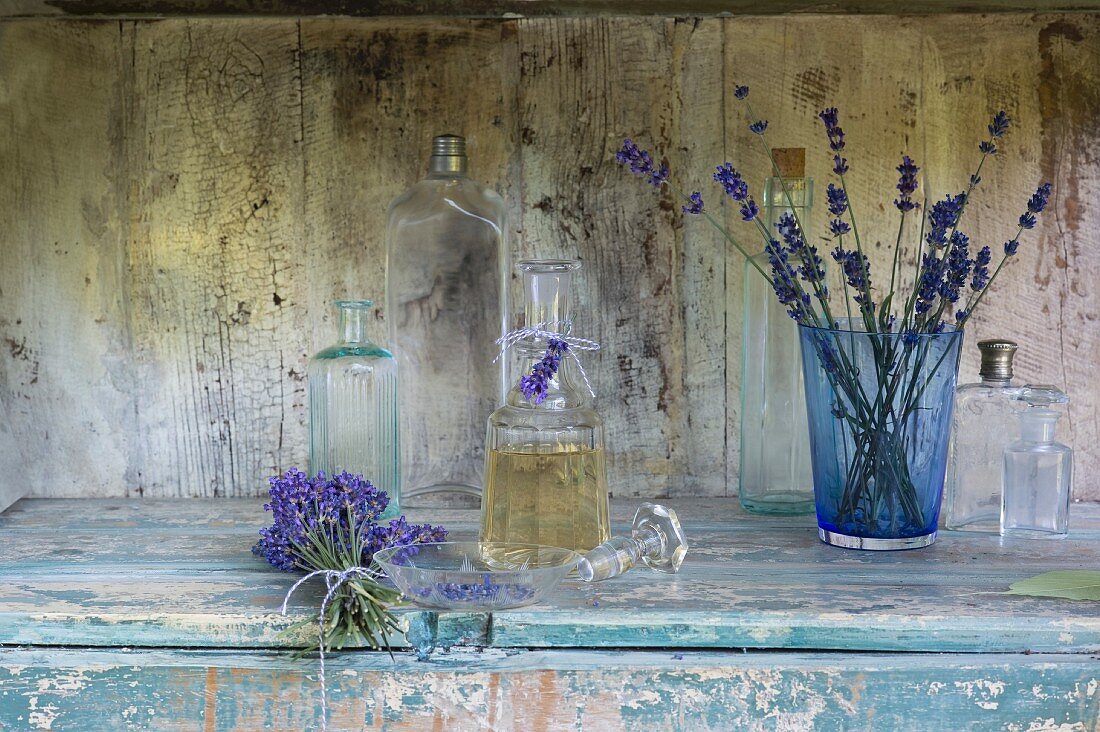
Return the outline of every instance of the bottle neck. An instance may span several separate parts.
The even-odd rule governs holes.
[[[443,156],[432,155],[429,162],[428,177],[434,179],[452,179],[467,178],[468,162],[467,157],[449,155]]]
[[[571,313],[570,290],[572,278],[572,271],[543,271],[525,270],[523,274],[525,297],[525,325],[532,326],[542,323],[547,330],[558,330],[570,321]]]
[[[1060,414],[1052,410],[1044,410],[1036,409],[1024,412],[1021,417],[1022,423],[1022,437],[1025,441],[1042,444],[1051,443],[1055,440],[1056,432],[1056,427]]]
[[[456,135],[447,134],[434,137],[432,143],[432,152],[429,164],[429,178],[461,178],[465,177],[467,169],[466,142],[464,138]]]
[[[774,176],[766,179],[764,189],[764,218],[770,235],[776,238],[780,237],[776,225],[784,213],[791,213],[797,222],[807,230],[812,230],[811,211],[813,204],[813,179],[802,177],[780,177]],[[766,257],[766,252],[760,253]]]
[[[338,318],[338,331],[341,343],[346,344],[364,344],[370,342],[367,333],[367,323],[370,310],[370,305],[364,306],[358,304],[353,305],[339,305]]]
[[[991,388],[1007,388],[1012,386],[1012,382],[1011,378],[990,378],[982,376],[980,383],[984,386],[987,386]]]
[[[565,334],[570,328],[572,314],[570,293],[573,274],[580,264],[572,260],[537,260],[520,263],[525,297],[524,312],[524,327],[540,326],[544,330]],[[526,399],[521,390],[522,378],[529,376],[546,354],[548,343],[544,338],[530,338],[516,344],[515,348],[521,370],[508,400],[511,405],[550,409],[558,409],[584,406],[588,400],[588,394],[576,385],[573,375],[572,355],[562,353],[556,374],[546,380],[546,398],[536,406],[533,400]]]

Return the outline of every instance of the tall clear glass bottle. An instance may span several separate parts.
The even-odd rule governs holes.
[[[750,512],[768,514],[811,514],[815,508],[811,465],[809,433],[798,327],[775,297],[769,283],[749,261],[744,266],[743,344],[741,370],[741,408],[740,499],[742,506]],[[813,202],[813,180],[805,177],[773,178],[766,180],[764,192],[765,219],[771,231],[781,215],[793,209],[806,229],[811,230],[810,218]],[[766,272],[769,266],[766,253],[760,253],[753,258]],[[791,198],[789,203],[783,189],[784,183]]]
[[[943,525],[946,529],[997,533],[1001,530],[1000,519],[1002,496],[1003,452],[1018,432],[1015,416],[1020,388],[1013,381],[1013,357],[1018,345],[1011,340],[991,339],[977,342],[981,353],[980,382],[963,384],[957,388],[943,508]]]
[[[529,339],[514,346],[518,361],[524,364],[504,404],[489,416],[487,430],[486,490],[482,503],[481,541],[532,543],[588,551],[610,538],[608,495],[602,420],[592,408],[588,392],[576,381],[572,358],[562,357],[558,371],[547,381],[545,399],[539,403],[524,397],[519,383],[522,372],[528,373],[546,354],[547,342],[541,339]],[[525,323],[558,323],[554,329],[561,332],[571,321],[569,292],[573,273],[581,264],[574,260],[532,260],[519,263],[525,294]]]
[[[310,470],[314,473],[322,471],[329,475],[345,471],[362,475],[388,494],[390,501],[383,517],[399,516],[401,490],[398,424],[398,364],[390,352],[370,341],[365,328],[374,304],[369,300],[337,301],[339,342],[315,354],[307,367],[310,423]]]
[[[398,355],[402,376],[400,391],[403,477],[403,495],[406,500],[427,493],[443,491],[480,495],[482,487],[484,421],[506,392],[502,369],[491,364],[497,349],[494,341],[504,334],[507,323],[507,289],[508,266],[504,202],[499,195],[468,178],[465,139],[451,135],[434,137],[428,176],[393,201],[389,209],[386,237],[386,319],[389,329],[389,342]]]
[[[1042,406],[1033,406],[1019,413],[1020,427],[1020,438],[1008,445],[1004,452],[1004,483],[1001,522],[1003,535],[1030,538],[1064,538],[1068,532],[1068,516],[1072,485],[1072,449],[1055,440],[1056,424],[1061,415],[1058,411]]]

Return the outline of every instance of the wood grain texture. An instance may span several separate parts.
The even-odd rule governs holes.
[[[911,729],[1094,730],[1100,711],[1096,661],[1083,657],[1036,654],[1023,659],[1000,655],[936,656],[781,654],[561,651],[520,653],[459,651],[424,662],[401,655],[394,661],[378,653],[340,654],[328,663],[329,730],[485,730],[489,732],[645,732],[656,729],[707,731],[835,729],[856,730]],[[314,660],[256,651],[96,651],[7,649],[0,651],[0,726],[12,729],[146,730],[195,729],[240,732],[319,729],[321,712]]]
[[[409,607],[399,610],[409,645],[423,652],[459,646],[523,648],[758,649],[956,653],[1100,653],[1100,622],[1095,603],[1003,595],[1011,583],[1052,569],[1090,569],[1100,564],[1100,506],[1075,506],[1069,538],[1063,541],[1002,540],[995,536],[947,532],[930,549],[891,553],[852,552],[822,545],[811,517],[780,519],[749,516],[725,498],[673,500],[692,545],[681,573],[668,576],[638,569],[612,581],[589,585],[570,578],[544,604],[498,613],[437,613]],[[24,499],[0,516],[0,644],[109,647],[280,648],[302,641],[307,629],[288,637],[280,633],[318,607],[321,583],[306,585],[292,600],[288,617],[278,611],[297,575],[277,571],[248,553],[266,519],[257,500]],[[412,512],[410,520],[442,522],[455,538],[473,538],[478,527],[476,510]],[[636,501],[619,499],[612,503],[613,530],[626,532]]]
[[[0,439],[18,446],[1,458],[27,474],[25,489],[39,495],[247,496],[264,492],[263,477],[306,460],[304,368],[308,355],[331,339],[330,302],[339,296],[381,296],[385,203],[421,174],[431,134],[450,130],[470,137],[473,174],[506,194],[516,255],[581,256],[586,262],[577,290],[583,327],[606,345],[592,364],[609,438],[612,492],[638,496],[733,495],[737,483],[742,264],[702,220],[683,220],[678,202],[631,179],[611,159],[623,136],[634,136],[670,164],[677,184],[715,196],[710,166],[731,159],[758,183],[769,168],[728,88],[746,82],[774,145],[808,147],[807,167],[822,196],[829,175],[817,110],[832,103],[841,108],[850,145],[852,194],[878,266],[889,258],[895,159],[908,150],[927,173],[919,195],[940,196],[966,183],[987,118],[1003,105],[1017,122],[998,159],[986,169],[968,233],[997,249],[1040,179],[1055,183],[1054,204],[972,321],[961,380],[975,379],[979,337],[1016,337],[1020,380],[1063,385],[1073,398],[1061,433],[1077,450],[1077,499],[1099,500],[1100,391],[1089,373],[1100,358],[1100,254],[1089,238],[1100,222],[1094,202],[1100,192],[1100,14],[890,17],[814,16],[685,19],[639,17],[505,20],[267,19],[132,21],[12,21],[0,25],[0,161],[16,173],[1,181],[0,402],[8,420]]]
[[[1098,9],[1095,0],[912,0],[902,3],[898,0],[777,0],[764,4],[751,0],[437,0],[429,4],[414,0],[195,0],[169,2],[151,0],[3,0],[0,4],[0,18],[42,17],[90,17],[161,18],[197,16],[409,16],[494,18],[580,16],[637,16],[660,15],[687,17],[723,15],[773,15],[789,13],[886,14],[1053,12],[1085,12]]]

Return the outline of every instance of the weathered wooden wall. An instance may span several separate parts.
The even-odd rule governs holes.
[[[676,204],[624,175],[611,156],[628,134],[660,150],[685,186],[704,185],[711,165],[732,159],[759,181],[769,171],[729,91],[733,82],[748,83],[775,145],[810,147],[809,170],[823,190],[829,170],[815,111],[834,104],[842,109],[851,147],[852,183],[865,230],[887,241],[896,159],[906,150],[925,168],[930,197],[965,184],[988,116],[1003,106],[1018,121],[998,160],[983,173],[988,192],[976,200],[971,234],[998,247],[1040,178],[1055,183],[1054,205],[972,324],[963,377],[976,372],[973,344],[980,337],[1013,336],[1022,342],[1017,369],[1023,380],[1061,384],[1074,396],[1063,434],[1078,450],[1078,498],[1100,500],[1100,390],[1091,373],[1100,356],[1100,249],[1096,246],[1100,207],[1100,15],[962,15],[929,17],[607,18],[506,20],[270,19],[128,21],[14,20],[0,25],[0,411],[0,468],[38,495],[252,495],[264,491],[264,476],[306,460],[304,368],[308,355],[333,338],[328,304],[337,296],[382,297],[384,205],[421,174],[430,135],[449,130],[469,136],[475,175],[508,196],[518,254],[580,256],[587,265],[578,287],[587,330],[607,348],[593,365],[609,430],[614,493],[654,496],[735,494],[738,454],[741,263],[700,220],[683,221]]]

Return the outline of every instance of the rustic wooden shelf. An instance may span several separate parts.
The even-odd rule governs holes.
[[[654,729],[681,722],[684,729],[736,729],[760,719],[849,728],[902,728],[918,713],[930,729],[999,726],[1004,722],[1095,725],[1100,717],[1099,665],[1100,617],[1095,604],[1004,595],[1008,583],[1047,570],[1100,566],[1100,505],[1074,505],[1071,538],[1060,542],[1007,541],[988,535],[948,533],[927,550],[877,554],[840,550],[819,544],[811,518],[751,518],[729,500],[673,501],[687,528],[693,546],[682,572],[670,577],[640,570],[597,586],[568,581],[552,603],[491,615],[403,611],[410,641],[431,656],[361,652],[339,654],[330,664],[332,729],[388,723],[419,729],[526,729],[539,719],[553,730],[588,721],[608,729]],[[280,631],[307,615],[320,599],[316,586],[298,596],[288,619],[277,610],[295,576],[275,571],[248,553],[265,517],[258,500],[39,500],[22,500],[0,517],[0,728],[113,729],[207,725],[205,729],[302,729],[319,720],[315,659],[292,660]],[[410,515],[445,524],[459,537],[474,535],[477,512],[449,509]],[[634,502],[613,505],[616,528],[624,529]]]
[[[347,0],[175,0],[169,3],[150,0],[9,0],[0,5],[0,17],[135,17],[142,18],[196,16],[332,16],[359,17],[404,16],[494,18],[539,17],[648,16],[699,17],[737,15],[778,15],[795,13],[909,15],[951,13],[980,13],[1091,12],[1100,9],[1096,0],[913,0],[907,3],[896,0],[684,0],[372,0],[366,3]]]

